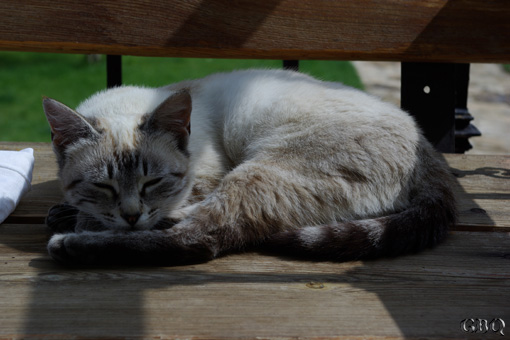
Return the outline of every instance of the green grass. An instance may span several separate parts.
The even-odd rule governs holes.
[[[50,132],[41,107],[41,100],[43,96],[53,97],[71,107],[76,107],[82,100],[105,87],[106,79],[106,58],[102,57],[98,62],[89,63],[85,55],[49,54],[13,52],[0,52],[0,117],[0,141],[50,141]],[[123,83],[150,86],[160,86],[182,80],[201,77],[216,72],[257,67],[270,68],[281,68],[283,62],[275,60],[242,60],[208,59],[157,58],[133,57],[125,56],[123,60]],[[340,81],[352,86],[363,88],[360,80],[352,64],[348,62],[334,61],[301,61],[299,70],[325,80]]]

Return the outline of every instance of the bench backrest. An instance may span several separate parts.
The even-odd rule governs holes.
[[[508,62],[510,58],[510,0],[358,0],[352,1],[306,0],[186,0],[144,1],[140,0],[106,1],[63,0],[56,1],[35,0],[0,1],[0,50],[4,50],[156,56],[242,58],[366,60],[448,62]]]

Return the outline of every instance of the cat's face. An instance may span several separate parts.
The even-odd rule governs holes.
[[[186,196],[190,181],[190,175],[188,171],[188,158],[183,154],[173,149],[172,145],[167,145],[159,142],[157,148],[152,147],[150,139],[146,144],[138,149],[113,152],[101,142],[76,149],[69,156],[61,172],[61,178],[65,194],[66,201],[83,212],[82,217],[90,216],[99,221],[108,228],[121,230],[136,229],[151,229],[163,218],[167,216],[182,200]]]
[[[191,107],[186,109],[188,117],[183,119],[179,101],[189,101],[189,95],[161,104],[154,112],[146,114],[129,134],[129,143],[119,140],[118,133],[113,133],[109,127],[93,119],[86,119],[70,109],[51,99],[45,99],[44,107],[53,133],[53,144],[59,163],[61,181],[67,203],[76,207],[81,211],[80,218],[98,221],[107,229],[124,230],[135,230],[152,229],[175,208],[179,205],[188,193],[192,175],[189,170],[189,155],[186,150],[189,130],[189,115]]]

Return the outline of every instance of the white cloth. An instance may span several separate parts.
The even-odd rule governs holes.
[[[31,187],[32,175],[34,163],[33,148],[28,148],[20,151],[8,151],[0,150],[0,223],[2,223],[15,209],[21,198]]]

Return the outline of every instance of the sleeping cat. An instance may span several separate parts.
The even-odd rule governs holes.
[[[440,243],[457,217],[449,170],[423,136],[410,116],[399,109],[362,92],[337,83],[320,81],[301,73],[281,70],[247,70],[212,75],[202,79],[186,81],[160,88],[120,87],[97,93],[73,110],[53,99],[45,98],[43,104],[50,127],[66,203],[50,209],[47,223],[55,232],[48,244],[49,253],[55,260],[68,263],[102,263],[111,262],[177,264],[206,261],[226,253],[259,247],[275,252],[313,259],[338,260],[366,259],[418,251]]]

